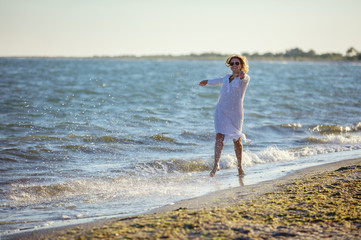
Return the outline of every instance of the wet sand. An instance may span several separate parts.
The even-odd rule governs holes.
[[[180,239],[207,239],[211,238],[232,239],[238,238],[249,239],[280,239],[284,238],[303,239],[335,238],[340,239],[361,239],[361,158],[357,158],[303,169],[282,178],[257,184],[218,191],[204,196],[178,202],[174,204],[162,207],[150,213],[129,217],[95,221],[88,223],[56,228],[44,229],[4,236],[3,239],[122,239],[126,238],[135,239],[157,239],[161,238]]]

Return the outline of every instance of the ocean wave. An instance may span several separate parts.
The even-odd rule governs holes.
[[[199,172],[210,171],[213,166],[213,157],[206,160],[201,158],[188,160],[180,159],[157,160],[147,163],[143,163],[138,165],[134,167],[134,170],[141,175],[169,174],[176,173],[186,173]],[[261,164],[274,162],[291,160],[296,158],[295,154],[291,151],[279,149],[277,146],[271,146],[259,152],[244,151],[243,154],[242,165],[245,167],[251,166],[257,164]],[[237,158],[232,154],[222,154],[219,165],[221,169],[231,169],[237,167]]]
[[[317,132],[323,135],[332,134],[339,134],[351,132],[356,132],[361,131],[361,122],[359,122],[351,126],[333,125],[317,125],[310,128],[310,131],[313,132]]]
[[[305,157],[323,154],[327,154],[331,153],[349,151],[357,150],[361,149],[361,146],[359,145],[348,145],[336,147],[325,145],[318,145],[316,146],[310,146],[301,148],[294,152],[295,157],[299,158],[300,157]]]
[[[208,161],[201,159],[186,160],[180,159],[170,159],[168,160],[157,160],[147,163],[143,163],[139,165],[134,167],[137,171],[144,173],[152,174],[157,173],[167,173],[165,174],[171,173],[182,172],[180,173],[198,172],[207,171],[211,169],[211,163]]]
[[[182,147],[169,147],[163,146],[165,147],[161,146],[149,146],[146,148],[154,151],[171,152],[185,152],[189,149]]]
[[[302,125],[299,123],[290,123],[286,124],[281,124],[280,126],[284,128],[290,128],[294,129],[298,128],[302,128]]]
[[[287,150],[282,150],[280,149],[276,146],[270,146],[265,149],[261,151],[257,152],[252,152],[246,151],[243,158],[243,165],[245,166],[249,166],[257,164],[272,163],[270,162],[286,161],[294,159],[295,157],[293,153]]]
[[[354,144],[361,143],[361,136],[357,135],[325,135],[327,136],[320,137],[312,136],[305,138],[305,141],[310,143],[327,144],[341,144],[339,145],[346,144]]]
[[[165,196],[169,194],[173,195],[178,193],[180,187],[185,188],[188,183],[183,183],[183,179],[195,172],[209,172],[213,164],[213,158],[205,159],[198,158],[189,160],[181,159],[158,160],[147,163],[138,164],[130,170],[123,169],[120,176],[108,176],[78,179],[74,179],[59,183],[44,184],[24,182],[17,182],[11,183],[9,188],[3,192],[5,206],[10,207],[28,207],[34,204],[38,207],[42,207],[46,208],[53,205],[62,204],[76,204],[76,202],[87,203],[99,203],[115,199],[127,201],[138,197]],[[259,152],[244,151],[243,156],[243,165],[245,168],[258,164],[263,164],[284,161],[291,161],[297,158],[321,154],[357,149],[361,149],[360,145],[349,145],[334,147],[327,145],[311,145],[295,149],[280,149],[276,146],[271,146]],[[237,160],[234,154],[223,154],[220,161],[220,169],[235,169],[237,166]],[[205,181],[209,178],[205,177]]]
[[[211,141],[215,139],[215,134],[209,132],[201,133],[197,133],[189,131],[183,131],[180,136],[186,139],[193,139],[203,141]]]
[[[142,144],[143,142],[138,140],[127,138],[118,137],[106,135],[104,136],[95,136],[87,135],[83,136],[72,134],[65,136],[59,136],[37,135],[31,135],[18,138],[12,140],[17,140],[21,142],[27,141],[42,142],[71,142],[75,140],[73,139],[78,139],[84,142],[90,142],[111,143],[133,143]]]
[[[60,147],[67,150],[69,150],[79,152],[88,153],[95,154],[93,153],[98,153],[99,151],[93,146],[76,145],[64,145]],[[105,152],[104,150],[103,152]]]
[[[21,136],[20,141],[35,141],[39,142],[52,141],[65,141],[68,139],[64,137],[58,137],[43,135],[31,135],[29,136],[22,137]]]
[[[141,141],[128,138],[122,138],[111,136],[79,136],[84,142],[91,142],[110,143],[114,143],[133,144],[142,144],[143,142]],[[78,136],[73,136],[73,137],[77,137]]]
[[[170,137],[164,136],[164,134],[157,134],[152,136],[151,135],[151,139],[158,141],[163,141],[175,143],[176,141],[175,139]]]
[[[18,162],[18,160],[16,160],[16,159],[4,156],[0,156],[0,162]]]
[[[128,179],[120,178],[116,179],[104,178],[76,179],[60,183],[46,184],[12,184],[10,189],[5,192],[6,204],[11,207],[28,206],[32,204],[41,205],[46,207],[50,204],[59,204],[59,202],[66,204],[67,202],[71,203],[76,202],[101,202],[107,199],[114,197],[119,193],[125,193],[127,186],[130,187],[131,182],[135,180],[130,177]]]
[[[23,207],[44,208],[63,206],[69,205],[74,206],[78,204],[87,204],[102,203],[116,199],[115,201],[125,204],[133,202],[138,198],[147,198],[172,195],[172,196],[183,195],[187,191],[187,186],[192,190],[193,185],[185,181],[188,175],[169,175],[161,177],[160,175],[151,177],[130,176],[122,177],[105,177],[78,179],[74,179],[60,183],[47,184],[12,184],[11,188],[5,192],[4,207],[15,207],[19,208]]]
[[[144,122],[158,123],[157,122],[168,124],[172,122],[171,120],[167,119],[163,119],[159,117],[155,116],[143,116],[134,114],[133,117],[134,119],[138,119]]]
[[[152,136],[148,138],[152,140],[152,141],[168,143],[172,143],[176,145],[185,146],[191,146],[195,145],[194,143],[190,143],[180,142],[178,141],[174,138],[166,136],[165,135],[164,133],[160,134],[152,135]]]
[[[0,151],[0,159],[4,161],[14,162],[18,162],[22,160],[22,159],[33,160],[39,160],[41,155],[41,152],[47,152],[47,151],[51,152],[51,150],[44,148],[32,148],[26,149],[12,148],[8,148],[10,149],[5,149]]]
[[[298,158],[330,153],[348,151],[357,150],[361,149],[361,135],[348,135],[344,136],[340,135],[328,135],[328,136],[316,138],[317,137],[310,137],[306,138],[306,141],[310,141],[312,143],[318,143],[297,148],[285,149],[280,149],[276,146],[270,146],[260,151],[256,152],[252,152],[248,150],[244,151],[243,154],[242,164],[245,168],[253,165],[269,163],[283,161],[291,161]],[[222,155],[220,162],[220,169],[237,168],[237,161],[236,157],[232,153],[227,155]]]
[[[278,135],[279,134],[284,134],[288,132],[301,132],[305,131],[300,123],[285,123],[285,124],[267,125],[266,125],[259,127],[258,131],[263,132],[274,133]]]
[[[276,125],[265,125],[260,127],[259,130],[260,131],[275,132],[279,134],[280,132],[282,133],[286,131],[289,129],[293,131],[302,132],[306,132],[307,130],[312,133],[317,133],[323,135],[335,134],[339,134],[355,132],[360,132],[361,130],[361,122],[359,122],[353,125],[329,125],[321,124],[310,126],[304,126],[300,123],[287,123]]]
[[[305,138],[305,141],[318,144],[309,145],[297,148],[281,149],[276,145],[270,146],[260,151],[253,152],[248,150],[243,152],[243,156],[242,163],[244,167],[261,164],[283,161],[289,161],[297,158],[321,154],[361,149],[361,135],[328,135],[321,137],[311,137]],[[165,160],[154,160],[150,162],[138,164],[131,169],[135,170],[132,174],[125,172],[125,174],[147,176],[162,175],[177,173],[187,173],[209,171],[213,165],[213,156],[208,159],[199,158],[186,160],[173,158]],[[237,167],[237,159],[234,154],[222,154],[220,161],[220,169],[231,169]],[[160,147],[160,150],[169,151],[169,148]]]

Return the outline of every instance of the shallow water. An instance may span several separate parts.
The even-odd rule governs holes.
[[[213,117],[220,87],[198,87],[198,81],[225,75],[229,71],[222,61],[181,61],[97,59],[39,59],[1,58],[0,63],[0,159],[1,163],[0,192],[1,218],[0,233],[5,234],[47,226],[52,226],[87,221],[97,218],[137,214],[180,200],[239,185],[241,180],[236,176],[236,162],[231,141],[227,143],[221,161],[221,170],[215,179],[208,178],[213,156],[214,134]],[[242,182],[247,185],[279,177],[301,168],[361,156],[361,65],[357,63],[333,62],[263,62],[251,61],[249,74],[251,79],[244,102],[245,118],[243,130],[252,143],[244,146],[244,164],[246,175]]]

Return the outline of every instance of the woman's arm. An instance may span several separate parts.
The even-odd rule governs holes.
[[[241,88],[242,95],[243,97],[248,86],[248,84],[250,80],[250,76],[246,74],[245,74],[244,78],[241,79],[241,86],[240,84]]]
[[[250,76],[247,74],[246,73],[242,79],[241,77],[241,81],[244,83],[247,83],[247,85],[250,80]]]
[[[215,78],[217,79],[205,80],[201,81],[199,84],[200,86],[211,85],[215,86],[220,85],[223,83],[223,78]]]
[[[209,80],[204,80],[199,83],[200,86],[204,86],[207,85],[208,81]]]

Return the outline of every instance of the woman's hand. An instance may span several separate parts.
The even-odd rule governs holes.
[[[209,80],[204,80],[199,83],[200,86],[204,86],[207,85],[208,81]]]
[[[245,77],[245,73],[242,71],[240,71],[239,75],[240,79],[243,79]]]

